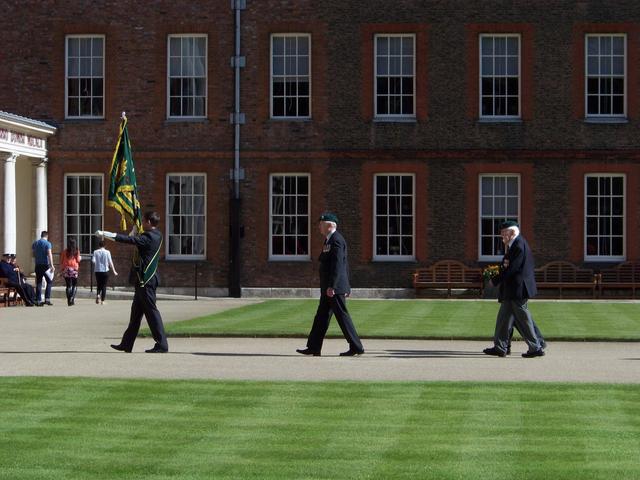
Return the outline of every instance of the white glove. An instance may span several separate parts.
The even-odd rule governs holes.
[[[95,233],[95,235],[101,237],[106,238],[115,242],[116,234],[108,231],[98,230]]]
[[[132,230],[130,231],[128,235],[130,236],[134,236],[138,234],[137,228],[135,224],[132,226]]]

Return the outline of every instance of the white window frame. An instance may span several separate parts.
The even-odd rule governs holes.
[[[627,229],[626,230],[627,211],[626,207],[628,198],[627,181],[627,176],[623,173],[615,173],[600,172],[596,173],[589,173],[584,175],[583,186],[583,200],[584,204],[583,215],[583,241],[584,245],[583,250],[585,262],[618,262],[626,260]],[[622,237],[622,255],[587,255],[587,181],[589,177],[601,178],[602,177],[618,177],[623,179],[623,203],[622,226],[623,230]],[[601,218],[599,214],[596,218]],[[612,214],[608,216],[611,218]]]
[[[417,71],[416,73],[417,63],[417,56],[416,33],[380,33],[374,35],[373,71],[373,93],[374,119],[384,121],[411,121],[416,119],[416,106],[417,100],[416,83]],[[378,73],[377,68],[377,63],[378,51],[377,46],[379,37],[398,38],[411,38],[413,42],[413,63],[412,67],[413,73],[412,77],[413,81],[413,114],[378,114],[378,104],[377,99],[378,95],[377,88]],[[387,73],[386,77],[392,76]],[[388,92],[387,97],[391,96]]]
[[[312,41],[311,34],[307,33],[272,33],[270,36],[270,52],[269,63],[270,81],[269,85],[270,91],[269,103],[270,107],[270,118],[274,120],[309,120],[312,116]],[[273,109],[274,98],[273,85],[274,76],[273,69],[273,62],[274,56],[273,47],[274,37],[306,37],[308,40],[308,71],[309,93],[308,97],[309,105],[308,107],[309,111],[309,115],[303,115],[289,116],[285,115],[281,116],[274,116]],[[299,98],[299,94],[287,96],[285,91],[285,98]],[[286,75],[286,69],[284,77],[293,76],[297,79],[301,76],[297,74],[297,67],[296,70],[296,75]],[[296,55],[296,68],[298,55]]]
[[[482,182],[483,178],[497,178],[516,177],[518,184],[518,196],[517,215],[518,223],[521,223],[521,216],[522,212],[521,208],[522,202],[522,179],[520,173],[482,173],[478,175],[478,224],[477,237],[478,245],[478,261],[485,262],[493,262],[500,261],[503,257],[500,255],[482,255],[482,221],[483,217],[482,210],[482,199],[483,195],[482,186]],[[495,216],[495,209],[494,207],[492,219],[499,218]],[[493,193],[492,196],[495,202],[495,193]],[[496,236],[496,232],[492,232],[492,236]]]
[[[201,120],[207,118],[208,114],[208,57],[209,53],[208,44],[208,34],[197,34],[171,34],[167,35],[167,44],[166,57],[167,61],[166,80],[166,119],[175,121],[182,120]],[[196,78],[195,75],[190,77],[171,77],[171,38],[205,38],[204,69],[204,110],[203,115],[171,115],[171,78]],[[182,52],[180,58],[183,59]],[[182,95],[180,98],[184,98]]]
[[[164,243],[165,241],[165,260],[204,260],[207,256],[207,224],[208,220],[207,201],[207,172],[168,172],[165,176],[165,209],[166,229]],[[169,181],[170,177],[177,177],[194,177],[198,176],[203,178],[203,186],[204,190],[203,195],[204,200],[203,209],[204,215],[203,246],[204,250],[202,255],[188,254],[181,254],[169,253],[170,239],[170,230],[169,226],[170,218],[169,205],[170,207],[169,196],[170,196]],[[194,216],[193,211],[190,216]],[[191,237],[195,236],[192,232]],[[181,198],[182,194],[177,197]],[[177,235],[182,236],[182,234]]]
[[[306,172],[274,172],[269,174],[268,178],[269,184],[269,196],[268,200],[269,204],[268,245],[268,261],[309,261],[311,258],[311,231],[312,227],[310,213],[311,215],[311,174]],[[272,246],[273,210],[272,206],[273,190],[273,178],[278,176],[287,177],[306,177],[308,182],[307,205],[308,212],[307,213],[308,226],[307,239],[307,249],[308,253],[305,255],[272,255]]]
[[[584,110],[586,119],[627,119],[628,87],[628,46],[627,35],[624,33],[592,33],[590,34],[585,34],[584,41]],[[599,78],[607,77],[612,79],[619,76],[614,76],[612,72],[609,76],[593,75],[589,75],[589,64],[588,39],[595,37],[622,37],[624,40],[624,72],[623,79],[624,83],[623,104],[623,114],[598,114],[588,113],[588,78],[596,76]],[[597,94],[600,99],[600,87]],[[611,88],[613,89],[613,84]]]
[[[72,172],[68,173],[65,173],[63,178],[64,186],[64,194],[63,201],[64,205],[63,210],[63,237],[64,245],[60,250],[65,249],[68,242],[67,227],[67,220],[69,215],[74,215],[80,218],[80,213],[71,214],[67,212],[67,197],[68,193],[67,188],[67,182],[69,177],[81,177],[85,176],[94,177],[99,177],[101,182],[101,187],[102,191],[101,198],[101,204],[102,208],[100,225],[99,229],[103,229],[104,225],[105,203],[105,182],[103,173],[95,172]],[[93,251],[87,252],[82,252],[80,243],[78,243],[78,249],[82,255],[86,256],[88,255],[92,255]],[[87,232],[90,235],[94,232]],[[80,207],[78,202],[78,211]],[[83,232],[82,235],[86,235]]]
[[[65,72],[64,77],[65,107],[65,119],[80,119],[84,120],[97,119],[101,119],[105,118],[106,100],[105,96],[106,82],[105,57],[106,57],[106,36],[103,34],[78,34],[74,35],[65,35]],[[103,52],[102,53],[102,76],[80,77],[83,78],[102,78],[102,115],[69,115],[69,89],[68,85],[69,77],[69,39],[82,39],[87,38],[93,39],[98,38],[102,39]],[[93,56],[91,57],[92,71],[93,69]],[[80,72],[80,63],[78,66],[78,72]]]
[[[493,120],[497,121],[504,120],[509,121],[522,119],[522,42],[522,38],[521,34],[515,33],[485,33],[479,35],[478,50],[479,59],[478,94],[478,110],[479,118],[485,120]],[[518,38],[518,115],[487,115],[483,114],[483,107],[482,103],[483,95],[482,87],[483,71],[482,39],[487,37],[496,38]],[[495,72],[495,54],[494,52],[493,72],[491,76],[494,80],[498,77]],[[504,78],[512,77],[505,72]],[[495,103],[495,88],[494,88],[493,98]]]
[[[408,172],[378,172],[373,175],[373,196],[372,200],[373,204],[372,213],[373,211],[372,240],[373,249],[372,256],[373,261],[393,262],[400,262],[415,261],[416,257],[416,174]],[[376,220],[377,212],[377,177],[382,176],[388,177],[391,176],[410,176],[412,179],[412,230],[411,236],[412,240],[412,255],[377,255],[377,224]],[[389,232],[385,235],[389,238]],[[390,215],[387,211],[387,217]],[[401,214],[398,215],[402,218]],[[387,193],[387,199],[389,194]]]

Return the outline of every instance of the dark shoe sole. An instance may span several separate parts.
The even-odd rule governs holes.
[[[363,354],[366,352],[362,351],[358,352],[359,351],[346,351],[348,352],[343,352],[338,355],[344,357],[354,356],[358,356]]]
[[[310,356],[321,356],[321,353],[319,352],[308,351],[299,349],[296,349],[296,352],[303,355]]]
[[[126,349],[122,346],[118,344],[110,344],[111,348],[117,351],[119,351],[127,353],[131,353],[131,350],[128,350]]]
[[[545,356],[545,352],[541,350],[540,351],[532,352],[527,352],[522,354],[522,357],[525,358],[532,358]]]
[[[506,357],[507,354],[494,350],[490,349],[487,349],[483,350],[483,353],[490,356],[494,356],[502,358]]]

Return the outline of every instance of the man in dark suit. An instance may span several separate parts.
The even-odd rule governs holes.
[[[135,293],[131,309],[130,322],[128,327],[124,333],[120,344],[112,344],[111,347],[118,351],[131,352],[140,327],[142,316],[145,316],[155,342],[154,347],[145,351],[149,353],[168,353],[168,344],[161,316],[156,306],[156,289],[158,285],[157,269],[162,242],[162,234],[157,228],[161,216],[155,212],[147,212],[143,218],[144,233],[132,236],[97,230],[96,235],[116,241],[135,245],[138,250],[138,264],[134,265],[133,278],[135,285]]]
[[[501,304],[497,317],[494,338],[494,347],[485,349],[484,354],[505,357],[509,348],[510,336],[514,323],[528,346],[528,351],[521,355],[526,358],[544,356],[543,341],[537,330],[527,304],[529,299],[535,296],[537,292],[534,274],[534,262],[531,250],[527,242],[519,232],[519,225],[511,220],[501,224],[501,236],[506,249],[500,268],[499,274],[491,280],[494,285],[499,285],[499,300]]]
[[[319,231],[325,238],[323,249],[319,257],[320,263],[320,282],[321,294],[320,301],[307,342],[307,348],[295,350],[299,353],[306,355],[320,356],[323,342],[332,314],[334,314],[345,338],[349,344],[349,350],[340,354],[342,356],[351,356],[364,354],[364,350],[346,306],[346,298],[351,292],[348,275],[347,245],[345,239],[337,230],[338,217],[331,213],[324,213],[319,220]]]
[[[2,260],[0,260],[0,277],[3,277],[7,279],[7,286],[15,289],[19,296],[23,299],[24,305],[30,307],[36,304],[35,290],[31,285],[26,282],[26,278],[17,265],[15,260],[16,258],[16,254],[4,254]]]

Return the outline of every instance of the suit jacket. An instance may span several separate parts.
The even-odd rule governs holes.
[[[319,269],[320,275],[320,284],[323,295],[329,287],[333,288],[336,294],[345,294],[350,293],[350,287],[348,275],[347,244],[343,236],[336,230],[323,247],[322,252],[319,257],[320,265]]]
[[[20,277],[18,273],[14,269],[16,268],[11,264],[0,259],[0,277],[6,277],[9,283],[20,285]]]
[[[115,239],[117,242],[133,244],[137,247],[141,262],[141,271],[144,271],[148,265],[152,262],[161,245],[162,239],[162,233],[157,229],[153,229],[137,235],[131,236],[118,233]],[[157,276],[156,272],[153,276]]]
[[[521,301],[533,297],[537,294],[537,290],[534,273],[534,259],[530,248],[527,242],[523,236],[519,235],[514,241],[503,258],[499,274],[493,278],[493,283],[499,286],[499,301],[508,300],[517,300]]]

